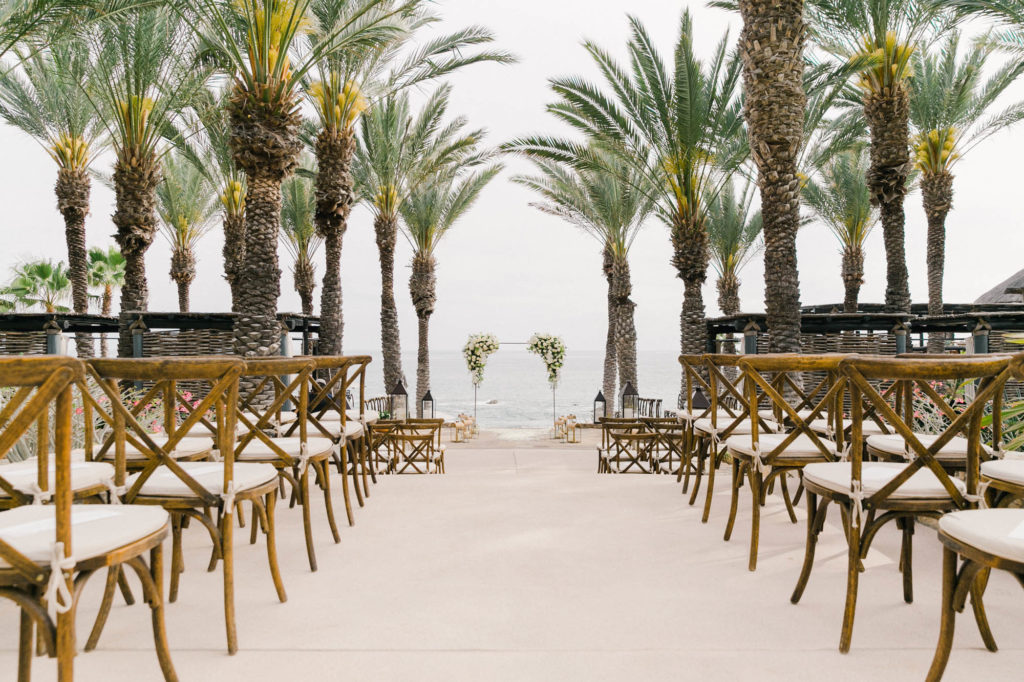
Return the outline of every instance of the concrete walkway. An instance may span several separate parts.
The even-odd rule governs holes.
[[[744,496],[734,540],[722,542],[728,499],[721,485],[709,524],[703,525],[670,476],[597,476],[594,448],[537,449],[450,448],[447,475],[383,477],[338,546],[332,545],[320,503],[313,506],[320,571],[308,572],[298,510],[279,506],[279,545],[288,603],[277,603],[267,569],[263,544],[247,545],[247,531],[238,538],[237,601],[241,652],[229,658],[224,647],[220,573],[205,573],[208,546],[198,528],[185,535],[187,567],[178,602],[169,608],[167,631],[181,680],[279,680],[542,681],[555,680],[922,680],[931,660],[938,629],[939,553],[933,530],[919,528],[915,545],[916,603],[902,602],[896,531],[881,533],[863,579],[852,653],[842,656],[837,650],[844,593],[845,546],[834,521],[823,536],[815,572],[800,606],[788,603],[802,557],[804,526],[791,526],[779,499],[771,499],[764,515],[759,571],[746,571],[750,500]],[[1015,679],[1024,668],[1024,594],[1008,576],[995,574],[986,601],[1000,653],[985,652],[970,615],[962,616],[946,680]],[[150,637],[148,609],[117,601],[98,651],[78,656],[77,680],[161,680]],[[0,608],[0,679],[14,679],[17,615],[5,601]],[[103,582],[99,577],[90,583],[79,618],[82,642],[91,624]],[[53,680],[55,667],[48,659],[36,659],[34,680]]]

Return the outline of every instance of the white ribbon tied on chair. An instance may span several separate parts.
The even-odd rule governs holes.
[[[304,474],[308,467],[309,466],[310,456],[308,449],[307,443],[303,442],[300,445],[300,454],[298,460],[298,466],[300,475]]]
[[[220,450],[214,447],[211,451],[210,457],[211,461],[218,462],[224,461],[221,455]]]
[[[844,462],[848,461],[852,449],[852,445],[850,441],[844,442],[844,444],[839,456],[839,461]]]
[[[235,505],[236,491],[234,481],[230,480],[227,486],[227,491],[220,494],[220,496],[223,501],[224,514],[229,515],[233,514]]]
[[[64,571],[69,571],[74,569],[76,562],[73,557],[65,556],[64,542],[54,542],[50,565],[50,574],[46,589],[44,593],[44,598],[47,604],[47,611],[51,619],[55,621],[58,614],[66,613],[73,607],[73,595],[67,584],[64,575]]]
[[[865,497],[862,485],[860,481],[854,480],[851,485],[851,491],[850,496],[852,517],[851,521],[858,529],[862,529],[864,525],[865,513],[864,504],[863,504]]]
[[[978,504],[978,509],[989,509],[986,497],[986,493],[990,484],[988,481],[981,481],[978,486],[978,490],[977,494],[970,494],[966,493],[962,496],[969,502]]]
[[[109,492],[110,504],[117,505],[122,505],[121,496],[127,493],[127,486],[117,486],[112,478],[105,478],[102,482]]]
[[[53,499],[53,492],[48,490],[45,491],[40,488],[37,483],[33,482],[29,487],[29,494],[33,497],[32,505],[41,505]]]
[[[755,468],[755,469],[763,478],[769,475],[771,471],[771,465],[765,462],[763,458],[759,443],[754,443],[753,446],[752,464]]]

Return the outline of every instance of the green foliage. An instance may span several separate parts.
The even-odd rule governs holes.
[[[126,261],[117,246],[110,246],[107,250],[97,247],[90,249],[88,253],[89,261],[89,286],[103,288],[108,286],[115,288],[122,286],[124,282]]]
[[[12,271],[12,279],[3,290],[3,294],[18,308],[25,310],[40,308],[46,312],[67,312],[71,309],[64,304],[70,300],[71,292],[71,285],[66,266],[63,262],[54,262],[50,260],[40,260],[17,265]]]
[[[162,179],[156,189],[157,211],[161,221],[162,233],[175,250],[191,251],[202,237],[210,231],[219,208],[218,196],[208,177],[179,152],[166,156],[162,163]]]
[[[760,239],[762,228],[762,218],[760,210],[753,210],[753,200],[757,194],[754,186],[748,183],[737,196],[734,184],[730,181],[725,184],[722,192],[709,203],[707,225],[712,264],[720,276],[736,275],[763,246]]]
[[[866,175],[870,163],[866,146],[862,145],[839,153],[818,170],[817,178],[808,179],[802,191],[803,200],[836,236],[842,246],[862,247],[878,219],[878,209],[871,205]]]
[[[281,240],[297,263],[311,263],[323,240],[317,234],[314,222],[316,203],[313,180],[305,173],[300,173],[284,181],[282,188]],[[303,160],[303,166],[308,168],[314,161],[308,157]]]

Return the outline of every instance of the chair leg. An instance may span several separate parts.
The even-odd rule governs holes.
[[[317,571],[317,564],[312,536],[310,507],[309,500],[309,469],[308,465],[299,477],[303,524],[308,558],[310,570],[314,572]]]
[[[135,599],[123,571],[119,569],[118,572],[118,584],[123,598],[127,606],[134,605]]]
[[[256,543],[259,526],[258,523],[259,514],[257,502],[254,500],[251,505],[252,509],[252,514],[250,534],[250,544],[252,545]]]
[[[354,448],[351,452],[346,448],[345,455],[347,459],[346,464],[349,467],[352,474],[353,487],[356,495],[357,502],[359,507],[364,507],[365,503],[359,479],[358,460],[358,448]]]
[[[697,456],[697,469],[695,474],[694,487],[689,500],[689,504],[694,506],[699,491],[705,465],[705,456],[706,452],[704,439],[698,444]]]
[[[329,525],[335,544],[340,543],[341,539],[338,529],[333,507],[330,483],[330,473],[329,466],[326,459],[318,463],[318,470],[322,478],[322,488],[325,500],[325,507],[328,519]]]
[[[57,682],[73,682],[75,650],[75,638],[74,625],[76,609],[72,606],[67,612],[57,614],[56,624]]]
[[[750,544],[748,566],[748,571],[755,571],[757,562],[759,543],[759,532],[762,491],[764,485],[764,481],[761,473],[753,463],[749,467],[749,475],[752,497],[751,537]]]
[[[952,647],[955,625],[955,618],[956,614],[953,606],[954,594],[957,577],[957,570],[958,556],[956,552],[947,547],[943,547],[943,565],[940,633],[933,660],[926,678],[926,682],[938,682],[942,677],[946,667]]]
[[[368,473],[366,445],[365,438],[361,438],[359,442],[358,452],[359,452],[360,467],[362,478],[363,489],[364,497],[368,499],[370,495]]]
[[[901,519],[902,527],[901,566],[902,573],[903,591],[904,601],[909,604],[913,602],[913,581],[912,558],[912,545],[914,530],[914,517],[906,517]]]
[[[347,450],[347,444],[342,446],[342,453],[338,460],[342,481],[342,489],[348,522],[350,526],[354,526],[354,517],[350,497],[348,474],[346,463],[347,461],[347,455],[344,451]]]
[[[287,597],[279,569],[276,547],[276,537],[275,514],[277,499],[276,491],[272,491],[265,497],[265,504],[260,507],[261,520],[266,536],[268,561],[272,579],[280,602],[287,602]]]
[[[28,612],[21,608],[20,613],[19,648],[18,671],[18,682],[30,682],[31,678],[31,669],[33,656],[34,624],[32,619]]]
[[[851,514],[851,522],[849,526],[849,544],[847,580],[847,591],[839,649],[843,653],[849,653],[852,637],[860,570],[860,554],[861,530],[854,521]]]
[[[174,603],[177,599],[179,587],[180,577],[184,570],[184,562],[182,546],[182,536],[183,522],[188,517],[183,518],[177,514],[172,514],[172,542],[171,575],[168,599],[170,603]]]
[[[991,652],[997,652],[998,648],[988,622],[982,598],[991,572],[989,568],[983,568],[978,573],[972,583],[970,590],[971,605],[979,631],[986,647]]]
[[[716,470],[719,464],[719,456],[717,444],[713,443],[709,449],[708,462],[709,465],[704,508],[702,519],[702,523],[707,523],[710,514],[714,488]]]
[[[167,640],[165,620],[165,607],[163,597],[163,543],[157,545],[151,550],[150,563],[150,573],[153,582],[152,589],[153,593],[150,598],[151,615],[155,647],[165,682],[177,682],[178,678],[173,665]]]
[[[108,568],[104,590],[104,594],[101,602],[98,614],[84,648],[87,652],[95,649],[97,645],[110,613],[117,585],[120,569],[120,565],[115,565]]]
[[[801,598],[809,579],[813,564],[817,540],[824,524],[830,499],[824,498],[819,505],[817,501],[817,495],[808,491],[807,496],[808,509],[807,516],[807,534],[804,560],[797,584],[791,597],[791,603],[797,604]]]
[[[225,622],[228,652],[233,655],[238,651],[236,622],[235,613],[233,571],[234,566],[233,543],[233,524],[230,514],[223,514],[221,518],[221,535],[220,539],[222,559]]]
[[[731,469],[731,490],[730,511],[724,535],[724,541],[730,541],[738,508],[738,501],[739,491],[742,473],[741,467],[738,459],[733,458]]]
[[[788,471],[784,471],[779,477],[779,481],[782,492],[783,499],[790,519],[793,524],[797,524],[799,522],[795,512],[794,503],[790,496],[787,482]]]

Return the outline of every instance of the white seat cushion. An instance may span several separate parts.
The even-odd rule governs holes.
[[[1024,509],[997,508],[999,509],[965,510],[946,514],[939,521],[940,530],[960,542],[997,556],[1019,562],[1024,562]]]
[[[808,464],[803,470],[804,480],[839,493],[849,493],[851,489],[851,462],[825,462]],[[890,495],[890,499],[949,499],[949,494],[936,475],[929,468],[921,468]],[[896,462],[863,462],[861,476],[862,488],[866,496],[878,491],[909,465]],[[964,483],[958,479],[952,478],[954,485],[962,492],[967,491]]]
[[[372,410],[365,410],[364,415],[367,424],[375,424],[379,419],[379,412]],[[359,410],[346,410],[346,416],[348,420],[358,421],[360,416]]]
[[[829,430],[829,420],[825,419],[815,419],[809,423],[810,428],[815,432],[821,434],[826,434]],[[869,436],[877,434],[883,434],[882,428],[872,421],[866,421],[862,423],[862,433]],[[849,421],[844,421],[843,425],[845,429],[850,426]]]
[[[172,471],[161,465],[152,474],[143,485],[139,494],[147,496],[172,497],[194,497],[195,493]],[[224,462],[183,462],[179,465],[201,486],[212,494],[218,495],[223,492],[224,478]],[[260,486],[277,478],[277,471],[271,464],[247,463],[235,463],[233,469],[234,481],[236,493]],[[127,485],[131,487],[140,474],[130,476]]]
[[[150,505],[89,505],[71,506],[72,555],[78,562],[107,553],[137,541],[159,531],[169,523],[169,515],[162,507]],[[48,565],[52,557],[56,523],[55,517],[56,507],[52,505],[26,505],[0,512],[0,537],[35,563]],[[7,562],[0,558],[0,566],[7,567]]]
[[[824,458],[825,456],[808,435],[800,434],[785,449],[779,456],[786,458],[815,459]],[[725,441],[729,452],[750,457],[754,454],[750,435],[732,436]],[[763,456],[771,452],[788,437],[784,434],[765,433],[758,436],[759,447]],[[834,443],[821,438],[822,443],[827,450],[834,455],[836,450]]]
[[[694,421],[693,428],[697,431],[707,434],[713,433],[714,429],[711,418],[702,418]],[[743,419],[729,434],[751,434],[751,425],[749,417]],[[717,417],[717,428],[719,432],[724,431],[736,421],[736,417],[725,415]]]
[[[115,474],[115,469],[113,465],[101,462],[88,462],[76,459],[71,462],[70,470],[71,488],[72,492],[76,492],[106,485],[108,481],[112,481]],[[0,474],[14,489],[29,495],[38,482],[38,461],[33,458],[21,462],[0,466]],[[51,457],[49,465],[49,483],[47,490],[54,490],[55,465]],[[0,490],[0,498],[10,498],[5,491]]]
[[[252,461],[273,462],[279,459],[278,454],[264,442],[255,438],[246,445],[241,455],[236,457],[236,461]],[[316,457],[331,452],[334,444],[332,440],[321,436],[315,436],[309,435],[307,439],[307,450],[310,456]],[[297,436],[292,437],[272,438],[271,440],[291,457],[299,457],[301,452],[301,439]]]
[[[195,436],[185,436],[178,443],[171,455],[174,459],[186,459],[200,456],[212,450],[213,444],[210,438]],[[125,446],[126,461],[144,461],[150,458],[130,442],[126,441]],[[168,441],[167,435],[150,435],[151,439],[159,446],[164,447]],[[101,459],[105,461],[113,461],[115,457],[115,447],[113,443]]]
[[[771,409],[760,409],[758,412],[759,417],[766,420],[771,420],[775,419],[775,412]],[[797,410],[797,414],[803,419],[806,419],[811,416],[812,410],[808,409]],[[788,417],[788,414],[784,414],[780,408],[780,413],[784,417]],[[822,413],[826,410],[823,408]]]
[[[866,440],[868,447],[892,456],[905,457],[907,448],[904,438],[897,434],[870,435]],[[936,459],[949,459],[954,460],[966,458],[968,442],[966,438],[959,436],[953,436],[949,442],[936,454]],[[937,440],[938,436],[930,434],[915,434],[923,446],[929,447]],[[990,450],[983,445],[983,451]]]
[[[1002,460],[992,460],[981,464],[981,474],[988,478],[1024,486],[1024,460],[1014,459],[1006,459]]]

